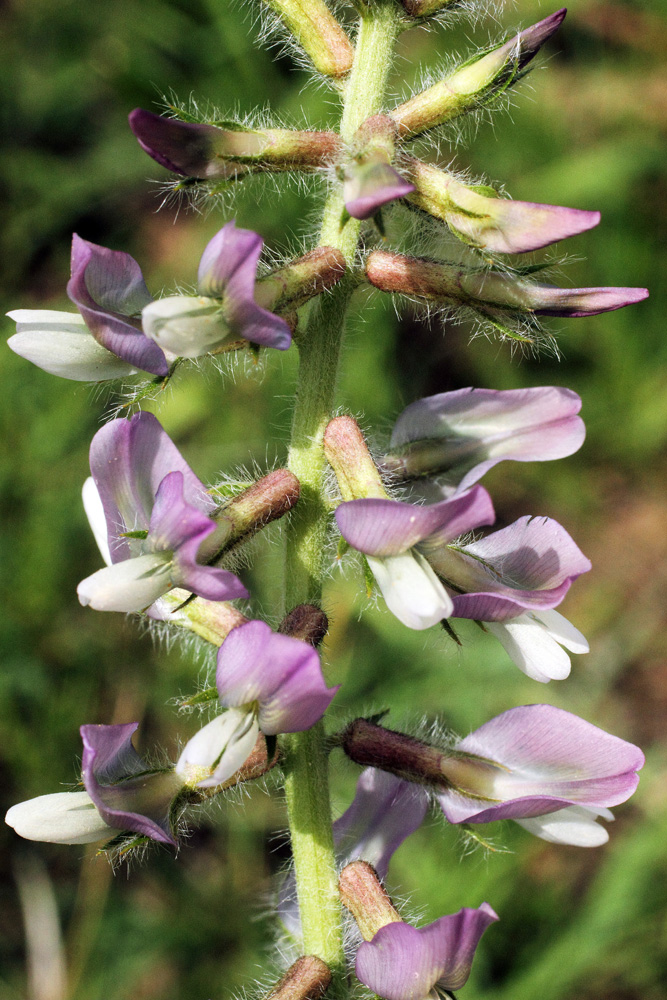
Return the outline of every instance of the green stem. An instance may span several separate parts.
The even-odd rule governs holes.
[[[329,518],[324,485],[325,464],[322,435],[334,411],[337,376],[347,308],[355,283],[350,275],[314,303],[309,312],[306,330],[299,343],[299,370],[288,465],[301,483],[301,498],[287,528],[285,598],[287,610],[303,602],[321,603],[323,564]],[[286,796],[305,954],[315,954],[328,964],[339,980],[344,968],[340,904],[333,844],[327,756],[323,723],[308,731],[285,738]],[[398,0],[376,0],[361,20],[354,61],[346,92],[340,130],[343,140],[348,142],[364,119],[380,111],[400,20]],[[344,217],[342,187],[337,181],[330,190],[324,209],[320,243],[341,250],[352,269],[359,239],[359,221]]]

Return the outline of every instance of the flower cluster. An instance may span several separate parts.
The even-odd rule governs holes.
[[[471,619],[496,638],[527,677],[542,683],[568,677],[571,653],[587,652],[586,638],[556,610],[590,562],[557,520],[528,514],[495,529],[494,502],[479,480],[499,462],[551,461],[571,456],[585,440],[578,395],[556,385],[510,390],[466,388],[418,399],[400,413],[385,448],[373,456],[357,423],[336,407],[334,393],[346,306],[361,285],[472,315],[511,338],[533,342],[540,316],[583,317],[637,303],[648,293],[636,288],[560,288],[532,279],[533,267],[511,266],[499,255],[526,253],[597,226],[599,213],[512,200],[414,155],[413,140],[492,103],[518,80],[566,15],[563,9],[464,63],[396,107],[383,107],[384,63],[400,30],[436,17],[449,0],[355,1],[361,23],[354,43],[324,0],[263,0],[316,69],[346,95],[340,132],[261,126],[218,119],[197,121],[135,109],[129,123],[143,151],[177,176],[176,188],[209,192],[257,173],[320,175],[330,183],[321,244],[273,269],[262,265],[263,237],[228,220],[203,250],[194,291],[153,299],[134,258],[73,236],[68,296],[78,311],[16,310],[11,349],[48,372],[79,381],[99,382],[145,373],[154,377],[136,403],[173,375],[183,360],[249,348],[299,349],[301,360],[288,469],[274,469],[254,480],[205,487],[151,412],[107,421],[93,437],[82,501],[105,565],[79,583],[78,600],[94,610],[132,613],[168,632],[187,628],[216,654],[215,684],[182,701],[182,707],[217,706],[216,713],[157,766],[132,744],[139,722],[82,726],[81,787],[20,802],[5,819],[24,838],[62,843],[163,843],[177,848],[191,810],[234,785],[272,774],[284,783],[294,858],[279,893],[278,912],[293,941],[316,942],[315,955],[301,954],[271,993],[272,1000],[319,1000],[332,979],[329,967],[343,965],[340,901],[353,918],[351,960],[359,982],[385,1000],[450,996],[467,982],[480,937],[499,918],[486,901],[417,928],[404,921],[383,887],[393,853],[436,805],[448,823],[466,828],[509,818],[546,841],[594,848],[608,840],[603,821],[634,792],[644,759],[639,748],[564,710],[543,703],[510,708],[462,739],[430,742],[361,717],[327,737],[321,723],[340,686],[329,685],[316,648],[328,631],[322,592],[331,540],[338,532],[338,553],[357,549],[395,618],[412,630],[440,625],[456,639],[453,619]],[[231,604],[254,599],[239,576],[239,552],[250,538],[297,507],[286,533],[286,607],[265,621]],[[326,771],[337,748],[362,769],[353,803],[332,823]],[[449,250],[435,260],[418,241],[409,254],[394,236],[414,213],[427,214]]]

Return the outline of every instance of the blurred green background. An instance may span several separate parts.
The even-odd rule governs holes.
[[[473,384],[496,388],[563,383],[582,394],[589,438],[579,454],[557,464],[498,466],[487,479],[502,524],[528,512],[556,516],[593,560],[594,571],[576,584],[562,609],[591,640],[591,654],[575,659],[571,680],[542,688],[519,673],[494,641],[464,627],[461,650],[436,631],[412,633],[398,625],[382,606],[368,608],[356,569],[333,573],[326,596],[333,627],[324,652],[331,682],[343,682],[333,720],[390,705],[395,726],[436,713],[462,733],[514,705],[547,699],[643,746],[648,758],[639,792],[618,814],[608,846],[591,851],[545,844],[511,824],[488,830],[510,853],[467,852],[456,830],[434,821],[409,839],[395,856],[390,881],[426,919],[488,900],[502,917],[483,942],[463,997],[482,1000],[660,1000],[667,977],[667,743],[667,587],[667,340],[664,323],[667,90],[667,24],[661,2],[573,0],[568,19],[507,113],[482,126],[454,162],[500,182],[517,198],[602,210],[602,226],[562,247],[574,257],[562,277],[565,284],[649,285],[653,298],[629,310],[559,324],[563,361],[526,359],[503,346],[406,315],[397,321],[391,304],[368,295],[351,321],[339,398],[379,439],[403,406],[422,395]],[[153,293],[194,281],[201,249],[225,219],[169,206],[158,214],[165,172],[138,150],[125,116],[135,105],[151,108],[164,92],[210,100],[225,112],[271,105],[288,120],[320,127],[335,122],[335,101],[283,56],[274,59],[254,41],[257,6],[221,0],[110,0],[103,4],[9,0],[0,10],[3,26],[0,193],[8,211],[0,233],[4,308],[70,308],[65,293],[71,232],[137,257]],[[77,604],[75,584],[100,565],[79,503],[89,441],[114,399],[113,391],[66,383],[3,350],[1,571],[5,588],[0,619],[0,755],[3,807],[76,780],[80,723],[141,720],[141,747],[163,746],[169,753],[198,726],[194,717],[177,720],[167,700],[201,683],[207,663],[157,645],[123,615],[100,615]],[[2,825],[1,1000],[203,1000],[237,995],[267,968],[271,931],[266,919],[271,879],[287,863],[282,802],[258,788],[243,800],[216,804],[177,855],[157,849],[126,875],[86,848],[31,844]],[[203,480],[245,464],[283,461],[295,367],[294,351],[222,375],[184,373],[153,408]],[[279,253],[316,231],[321,192],[249,181],[230,211]],[[410,31],[403,38],[394,90],[401,95],[424,67],[502,30],[488,17],[478,27]],[[280,585],[280,531],[273,528],[255,547],[252,612],[274,621]],[[503,27],[528,26],[552,9],[522,0],[496,15]],[[337,811],[349,804],[356,774],[341,760],[333,781]]]

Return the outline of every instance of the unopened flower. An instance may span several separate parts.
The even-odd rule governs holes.
[[[98,610],[133,611],[143,610],[172,588],[178,587],[215,601],[224,601],[247,596],[247,591],[232,572],[205,563],[216,555],[230,534],[231,524],[223,518],[218,523],[211,518],[216,505],[154,416],[148,413],[139,413],[129,420],[116,419],[99,430],[91,443],[90,460],[93,485],[87,488],[87,512],[92,515],[94,532],[111,564],[79,583],[79,601]]]
[[[423,398],[409,405],[400,415],[395,423],[384,466],[405,477],[439,476],[449,490],[459,493],[468,489],[496,464],[502,460],[527,461],[552,460],[569,456],[582,445],[585,434],[584,423],[578,415],[582,402],[576,393],[561,387],[536,387],[506,391],[466,388]]]
[[[566,711],[547,705],[529,705],[510,710],[496,717],[446,750],[360,719],[352,723],[346,731],[343,744],[346,754],[361,765],[381,768],[405,780],[431,788],[449,823],[482,823],[511,818],[542,839],[581,846],[596,846],[608,841],[607,831],[596,822],[597,818],[614,819],[608,808],[626,801],[634,793],[645,758],[639,748]]]
[[[366,120],[358,130],[353,139],[353,155],[343,169],[344,175],[343,195],[347,212],[353,217],[362,220],[375,215],[385,204],[414,192],[414,185],[397,171],[392,164],[394,160],[396,124],[385,115],[376,115]]]
[[[530,62],[560,25],[567,11],[562,9],[521,32],[503,44],[483,54],[474,56],[435,85],[416,95],[389,113],[398,126],[400,135],[405,138],[411,138],[429,129],[460,116],[487,102],[519,80]],[[427,11],[442,4],[420,3],[421,10]]]
[[[333,132],[299,131],[284,129],[257,129],[239,126],[229,129],[212,124],[187,122],[173,117],[161,116],[142,109],[136,109],[129,114],[130,126],[143,150],[165,168],[183,176],[204,180],[237,178],[251,172],[261,171],[314,170],[326,166],[337,153],[341,140]]]
[[[129,254],[107,249],[82,239],[75,234],[72,241],[71,278],[67,287],[68,296],[79,309],[79,314],[45,310],[16,310],[8,314],[17,324],[17,333],[8,342],[13,351],[50,373],[80,381],[102,381],[134,373],[137,368],[163,377],[168,371],[168,361],[160,347],[143,334],[139,317],[141,310],[152,301],[138,264]]]
[[[464,183],[448,172],[433,165],[416,159],[403,157],[402,168],[405,178],[413,183],[414,189],[408,198],[412,204],[445,222],[451,231],[466,244],[495,253],[523,253],[547,246],[557,241],[587,231],[600,222],[600,212],[513,200],[500,196],[490,187]]]
[[[503,329],[512,318],[539,316],[581,317],[615,310],[643,300],[649,295],[647,289],[622,287],[604,287],[569,289],[538,282],[494,268],[468,270],[455,264],[405,256],[385,251],[373,251],[366,260],[366,275],[370,283],[382,291],[399,293],[438,304],[467,307]]]
[[[249,230],[237,229],[234,221],[226,224],[206,246],[200,262],[198,276],[198,296],[179,295],[162,298],[146,306],[142,313],[143,328],[147,336],[163,348],[178,356],[191,358],[222,349],[226,345],[241,338],[265,346],[286,350],[291,344],[290,329],[285,321],[257,303],[255,293],[256,269],[263,245],[262,237]]]
[[[86,791],[54,793],[20,803],[8,810],[6,822],[26,839],[60,843],[79,844],[110,839],[122,831],[131,831],[163,843],[176,844],[170,818],[171,807],[184,782],[169,768],[151,769],[132,746],[132,736],[138,727],[138,723],[118,725],[87,725],[80,727],[83,744],[82,778]]]
[[[309,728],[322,717],[339,688],[327,688],[322,675],[318,654],[309,643],[273,631],[263,622],[254,620],[233,629],[218,652],[216,682],[221,704],[227,711],[215,718],[196,734],[185,747],[175,769],[189,785],[205,788],[222,784],[240,767],[252,750],[260,732],[267,736],[301,731]]]

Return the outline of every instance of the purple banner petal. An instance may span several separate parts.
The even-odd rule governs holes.
[[[365,942],[358,948],[355,971],[358,979],[385,1000],[424,1000],[435,986],[450,991],[464,986],[469,976],[476,948],[483,933],[498,917],[488,904],[484,903],[477,909],[465,908],[453,915],[442,917],[431,924],[418,929],[402,922],[390,923],[381,928],[370,942]]]
[[[222,705],[226,707],[238,707],[251,702],[258,702],[260,730],[268,735],[306,730],[321,718],[338,690],[339,687],[327,688],[322,675],[318,654],[312,646],[300,640],[274,632],[263,622],[255,620],[234,629],[225,640],[218,654],[216,681]]]
[[[428,506],[417,506],[398,501],[377,499],[362,499],[341,503],[336,510],[336,520],[342,535],[354,548],[368,555],[383,557],[399,555],[437,531],[442,538],[452,539],[479,526],[492,523],[495,517],[490,497],[482,487],[476,486],[466,494]]]
[[[80,729],[84,747],[82,765],[84,785],[104,821],[117,830],[131,830],[161,842],[176,845],[169,823],[169,808],[182,783],[173,772],[151,772],[133,747],[131,739],[139,723],[118,725],[84,725]]]
[[[152,300],[145,285],[139,266],[129,254],[110,250],[84,240],[74,234],[72,244],[71,277],[67,287],[67,295],[77,306],[89,329],[99,343],[118,357],[145,371],[164,376],[168,371],[168,365],[162,350],[142,333],[139,321],[132,318]]]

